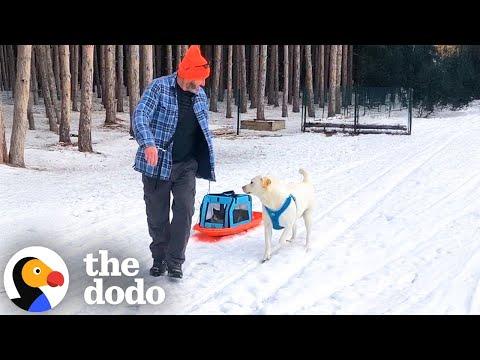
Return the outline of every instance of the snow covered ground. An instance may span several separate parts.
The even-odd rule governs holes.
[[[42,107],[35,107],[36,130],[28,132],[25,156],[27,168],[23,170],[0,164],[0,265],[2,269],[13,254],[25,246],[44,245],[58,252],[69,266],[70,288],[65,298],[55,309],[54,314],[413,314],[480,314],[480,102],[475,102],[468,109],[428,119],[414,119],[412,136],[372,135],[351,136],[340,134],[328,137],[320,133],[300,133],[300,114],[290,114],[285,131],[269,133],[242,130],[239,138],[232,134],[237,118],[225,119],[223,113],[212,114],[211,127],[217,134],[214,140],[217,159],[217,182],[211,184],[211,192],[230,190],[241,192],[241,186],[259,173],[300,181],[298,170],[302,166],[310,172],[316,188],[317,208],[314,218],[312,250],[305,252],[303,222],[296,241],[275,251],[270,262],[261,264],[264,243],[262,227],[215,243],[202,242],[193,234],[188,246],[183,281],[174,283],[166,277],[152,278],[147,274],[151,264],[141,176],[131,168],[137,145],[128,137],[126,120],[120,128],[103,128],[104,112],[94,112],[93,144],[96,154],[82,154],[73,147],[57,146],[58,136],[49,132]],[[82,292],[93,280],[85,274],[84,255],[104,248],[118,258],[134,257],[139,260],[146,287],[160,284],[165,289],[166,299],[162,305],[85,305]],[[7,94],[2,94],[7,140],[10,136],[13,108]],[[23,313],[6,297],[2,282],[0,289],[0,313]],[[196,220],[201,199],[208,192],[208,181],[197,180]],[[130,278],[105,280],[106,287],[120,282],[125,287],[133,284]],[[266,113],[270,118],[280,118],[281,110],[269,108]],[[73,112],[72,133],[77,133],[78,113]],[[254,210],[260,210],[260,203],[254,198]],[[255,118],[253,110],[241,118]],[[274,231],[275,245],[280,234]],[[127,112],[118,116],[128,120]]]

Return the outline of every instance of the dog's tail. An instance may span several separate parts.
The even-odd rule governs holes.
[[[309,182],[310,180],[310,178],[308,172],[301,168],[300,170],[299,168],[299,173],[302,174],[303,178],[303,182]]]

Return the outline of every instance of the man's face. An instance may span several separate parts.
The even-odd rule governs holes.
[[[200,90],[200,87],[204,87],[205,85],[205,80],[191,80],[186,83],[186,90],[191,92],[197,95]]]

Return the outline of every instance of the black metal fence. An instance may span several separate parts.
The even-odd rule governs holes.
[[[344,89],[336,94],[340,100],[340,104],[329,109],[329,96],[326,92],[324,99],[314,106],[315,115],[311,117],[311,108],[308,112],[306,92],[302,91],[302,131],[341,132],[346,132],[354,134],[367,133],[385,133],[410,135],[412,128],[412,108],[413,90],[397,87],[355,87]]]

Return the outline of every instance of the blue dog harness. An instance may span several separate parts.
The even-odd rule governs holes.
[[[265,206],[265,208],[271,220],[273,225],[273,229],[278,230],[280,230],[284,228],[284,227],[279,224],[279,218],[283,213],[289,206],[292,200],[295,201],[295,197],[293,195],[289,195],[279,210],[274,211],[269,208]]]

